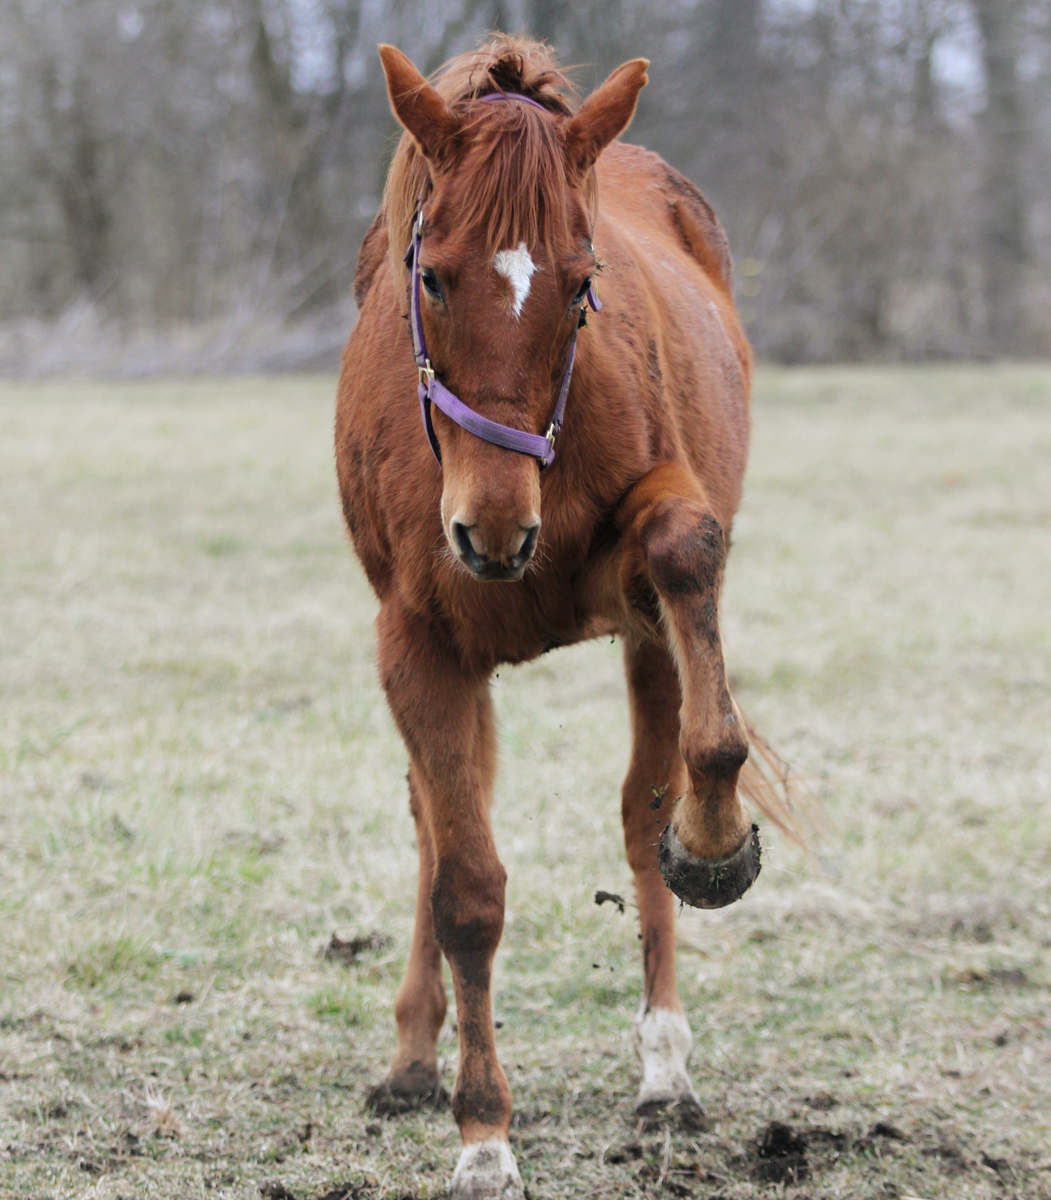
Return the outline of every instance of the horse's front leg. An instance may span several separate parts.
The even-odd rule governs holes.
[[[625,654],[632,736],[631,762],[622,790],[622,811],[627,857],[634,874],[643,950],[644,985],[641,1005],[635,1022],[634,1039],[644,1072],[636,1104],[636,1113],[645,1119],[659,1119],[672,1114],[680,1124],[695,1129],[706,1127],[706,1120],[686,1070],[693,1038],[677,992],[675,952],[675,899],[661,876],[658,861],[658,843],[676,798],[687,790],[686,768],[679,750],[680,690],[674,661],[657,638],[628,639]]]
[[[497,856],[488,815],[496,764],[494,724],[487,679],[466,672],[454,650],[420,617],[386,605],[378,621],[380,675],[395,719],[409,751],[435,856],[430,901],[435,940],[450,964],[457,1009],[460,1061],[451,1105],[461,1133],[463,1148],[451,1185],[451,1200],[522,1200],[524,1193],[507,1137],[511,1112],[510,1088],[496,1055],[491,998],[492,965],[503,927],[506,874]]]
[[[437,1040],[446,1015],[447,1001],[443,977],[441,952],[435,936],[431,904],[435,860],[433,841],[422,797],[422,788],[415,771],[410,769],[408,777],[411,810],[415,821],[419,859],[419,872],[414,932],[408,965],[395,1002],[395,1014],[398,1032],[397,1048],[388,1076],[369,1094],[368,1105],[376,1114],[389,1115],[424,1106],[441,1107],[449,1101],[441,1082],[437,1059]]]
[[[621,584],[641,623],[664,632],[679,675],[681,698],[679,744],[690,784],[675,806],[660,841],[660,869],[673,892],[692,906],[714,908],[734,902],[750,887],[760,870],[760,848],[756,829],[751,824],[737,794],[738,777],[749,752],[742,720],[728,690],[720,638],[718,608],[727,546],[723,530],[699,484],[687,470],[674,462],[655,467],[628,493],[617,516],[626,537],[621,564]]]

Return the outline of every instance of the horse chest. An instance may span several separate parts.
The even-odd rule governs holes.
[[[595,602],[596,593],[589,562],[581,569],[560,568],[558,563],[552,563],[518,583],[480,585],[468,579],[456,580],[456,595],[448,596],[446,607],[457,628],[457,641],[471,656],[491,667],[503,663],[515,664],[530,661],[554,649],[619,632],[618,614]]]

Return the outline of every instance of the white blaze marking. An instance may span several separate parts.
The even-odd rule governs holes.
[[[536,269],[535,265],[524,242],[520,242],[516,249],[499,251],[494,257],[493,262],[494,269],[509,281],[513,294],[512,306],[515,317],[520,316],[523,305],[530,291],[531,277]]]
[[[451,1183],[450,1196],[454,1200],[472,1200],[476,1197],[498,1197],[502,1200],[524,1200],[524,1192],[515,1161],[507,1141],[494,1138],[465,1146],[462,1151]]]
[[[639,1105],[650,1101],[676,1102],[686,1096],[697,1099],[685,1067],[692,1044],[692,1036],[684,1014],[656,1008],[648,1011],[640,1010],[634,1025],[634,1044],[643,1066],[643,1076],[638,1099]]]

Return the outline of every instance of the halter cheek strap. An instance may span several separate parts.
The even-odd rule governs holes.
[[[602,308],[592,285],[588,288],[577,327],[574,331],[553,414],[545,433],[541,435],[515,429],[488,419],[463,402],[437,378],[427,353],[421,314],[421,280],[420,253],[423,225],[422,198],[414,222],[411,242],[405,258],[411,273],[410,302],[410,320],[415,359],[419,374],[418,393],[425,432],[436,459],[441,464],[440,448],[431,417],[432,404],[441,410],[447,417],[478,438],[502,448],[538,459],[542,470],[554,461],[556,439],[561,429],[570,387],[576,351],[576,341],[579,328],[586,323],[587,305],[597,312]],[[528,103],[546,112],[545,107],[525,96],[497,92],[480,97],[481,101],[516,100]]]

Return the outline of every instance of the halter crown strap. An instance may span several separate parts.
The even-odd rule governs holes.
[[[546,113],[550,113],[550,110],[535,100],[522,94],[516,93],[506,93],[501,91],[497,91],[476,97],[478,102],[485,102],[505,100],[509,101],[513,100],[522,102],[530,105]]]
[[[419,374],[418,393],[425,432],[436,459],[441,465],[441,452],[431,418],[431,404],[435,405],[450,419],[475,436],[494,445],[538,459],[543,470],[554,461],[556,439],[561,429],[569,393],[576,352],[577,331],[586,321],[586,306],[598,312],[602,307],[593,286],[589,284],[578,325],[574,331],[553,414],[547,429],[543,435],[515,429],[488,419],[463,402],[437,378],[427,353],[422,322],[420,289],[422,272],[419,261],[423,227],[422,194],[413,225],[411,242],[405,258],[412,275],[410,291],[410,322],[415,359]],[[498,100],[515,100],[527,103],[545,112],[550,111],[529,97],[511,93],[495,92],[476,98],[483,102]]]

